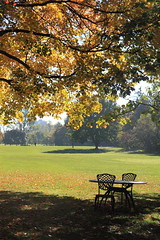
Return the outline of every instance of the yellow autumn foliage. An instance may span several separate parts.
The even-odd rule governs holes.
[[[83,123],[84,117],[101,110],[101,105],[97,100],[107,95],[108,99],[117,99],[119,95],[125,95],[130,94],[136,83],[150,77],[157,81],[159,74],[159,59],[158,54],[160,45],[159,36],[159,9],[158,0],[153,1],[145,0],[116,0],[100,1],[96,0],[54,1],[37,0],[13,1],[7,0],[0,3],[1,9],[0,18],[1,22],[0,39],[0,109],[0,115],[4,123],[11,122],[15,117],[23,121],[21,114],[21,109],[28,109],[28,115],[29,119],[33,119],[37,116],[51,115],[57,117],[65,111],[69,117],[69,124],[75,128],[80,127]],[[107,123],[99,122],[99,126],[107,127]]]

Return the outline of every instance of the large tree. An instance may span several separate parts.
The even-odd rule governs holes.
[[[131,120],[125,125],[123,126],[121,134],[119,135],[120,145],[126,149],[132,150],[135,149],[142,149],[149,152],[155,152],[160,151],[160,99],[159,84],[153,84],[155,85],[150,85],[147,90],[146,93],[139,93],[137,94],[137,98],[134,102],[129,102],[129,104],[133,106],[134,111],[129,113],[127,117],[127,118]]]
[[[78,142],[83,143],[87,142],[88,141],[94,144],[96,150],[101,145],[115,145],[117,141],[117,137],[119,130],[119,123],[115,121],[110,124],[106,123],[108,122],[103,120],[104,116],[107,116],[109,112],[112,112],[116,107],[116,103],[111,101],[107,101],[103,99],[104,100],[101,100],[102,107],[102,111],[99,113],[94,113],[84,119],[84,121],[83,126],[78,129],[79,130],[74,130],[72,133],[72,139]],[[110,120],[107,121],[110,122]]]
[[[125,149],[130,150],[141,149],[147,152],[160,152],[160,128],[156,123],[152,121],[151,116],[150,114],[146,115],[147,116],[141,115],[140,117],[137,121],[133,128],[126,131],[122,131],[119,139],[120,141],[120,146],[121,146]]]
[[[156,79],[159,73],[159,64],[160,60],[159,43],[160,36],[159,25],[159,7],[158,0],[62,0],[15,0],[17,1],[2,0],[0,4],[1,9],[0,18],[1,22],[0,39],[1,70],[0,83],[0,114],[4,124],[19,116],[19,112],[23,109],[29,109],[28,117],[32,120],[36,116],[52,115],[56,117],[63,112],[67,112],[70,117],[70,124],[75,127],[81,126],[85,116],[96,111],[99,112],[102,106],[98,103],[97,98],[102,97],[106,94],[110,97],[129,94],[134,88],[134,84],[142,80]]]
[[[4,136],[3,140],[4,144],[8,144],[13,145],[11,144],[22,145],[26,145],[26,141],[25,137],[26,137],[24,132],[20,131],[15,129],[15,130],[6,131],[4,134]]]

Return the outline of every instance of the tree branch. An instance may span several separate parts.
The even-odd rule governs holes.
[[[73,15],[78,16],[80,20],[83,20],[81,19],[86,20],[91,23],[97,25],[95,24],[101,23],[105,21],[106,21],[107,18],[106,17],[102,20],[96,21],[94,21],[88,17],[87,17],[83,15],[79,12],[77,11],[72,7],[68,4],[67,3],[68,7],[68,8]]]
[[[4,35],[4,34],[11,33],[32,33],[34,35],[43,37],[47,37],[53,39],[55,39],[59,41],[64,44],[64,46],[68,47],[73,50],[84,53],[95,52],[107,51],[108,50],[113,52],[122,53],[134,54],[140,51],[140,49],[137,49],[133,51],[124,51],[118,50],[111,48],[112,43],[111,43],[106,47],[97,48],[99,47],[99,44],[98,44],[87,49],[81,48],[78,46],[69,45],[63,41],[66,41],[62,39],[60,39],[51,34],[47,33],[40,33],[33,31],[33,32],[29,30],[21,29],[7,29],[5,30],[1,30],[0,33],[0,37]],[[4,51],[1,52],[1,49],[0,52],[1,53],[9,57],[10,56],[8,55],[12,56],[11,58],[15,60],[16,57],[14,57],[13,56],[7,53]],[[20,60],[16,60],[20,63],[19,61],[21,61],[21,63],[22,65],[27,64],[23,62]],[[28,67],[30,68],[29,65]],[[28,69],[27,66],[26,68]]]
[[[30,66],[18,58],[10,54],[3,50],[0,50],[0,54],[4,55],[9,58],[12,59],[17,62],[24,66],[27,70],[30,70],[31,69]]]
[[[15,3],[14,7],[33,7],[31,8],[41,6],[45,6],[52,3],[59,3],[59,4],[68,2],[68,0],[63,0],[65,1],[61,0],[48,0],[50,1],[46,1],[41,3],[26,3],[25,1],[21,2],[17,3],[19,2]],[[9,2],[11,3],[6,3],[9,4],[13,5],[13,2]]]
[[[34,71],[30,66],[18,58],[6,52],[7,51],[0,50],[0,54],[2,54],[6,56],[11,59],[12,59],[17,62],[24,66],[26,69],[32,71],[32,72],[41,76],[48,79],[54,78],[58,78],[60,79],[64,78],[68,78],[74,75],[75,73],[76,72],[70,73],[72,74],[61,76],[63,75],[51,75],[49,76],[39,72],[38,71]]]
[[[142,105],[150,107],[156,110],[157,111],[159,111],[159,106],[157,106],[154,104],[147,103],[141,102],[137,102],[137,101],[135,102],[139,105]]]
[[[0,82],[1,81],[8,83],[10,86],[12,81],[13,80],[2,78],[0,78]]]
[[[67,43],[64,43],[63,40],[59,39],[53,35],[48,33],[40,33],[33,31],[33,32],[29,30],[21,29],[7,29],[5,30],[1,30],[0,33],[0,37],[4,35],[4,34],[11,33],[32,33],[33,35],[45,37],[52,38],[57,40],[64,44],[65,46],[70,48],[70,49],[85,53],[90,52],[94,52],[108,50],[108,47],[104,49],[104,48],[93,50],[96,46],[97,47],[99,46],[97,45],[91,48],[87,49],[81,49],[81,48],[77,46],[67,45]]]
[[[52,3],[58,3],[60,4],[65,3],[69,4],[70,3],[84,7],[92,9],[94,11],[103,13],[108,14],[113,14],[118,13],[116,14],[121,14],[127,11],[106,11],[91,5],[83,3],[83,2],[74,1],[70,0],[48,0],[50,1],[46,1],[41,3],[16,3],[16,7],[32,7],[45,6]]]
[[[59,40],[61,39],[59,39],[53,35],[48,33],[40,33],[33,31],[23,29],[19,29],[15,28],[16,29],[11,29],[1,30],[0,32],[0,36],[3,36],[4,34],[11,33],[32,33],[32,34],[37,36],[48,37],[53,38]]]

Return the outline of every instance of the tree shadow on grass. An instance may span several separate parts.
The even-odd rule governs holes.
[[[160,153],[156,153],[155,151],[155,153],[151,153],[144,151],[138,150],[140,151],[136,150],[138,151],[130,151],[127,153],[132,154],[141,154],[151,156],[160,156]]]
[[[160,204],[159,195],[142,195],[136,196],[137,211],[136,213],[132,213],[127,210],[126,211],[117,205],[114,214],[111,213],[111,209],[109,205],[99,211],[94,211],[93,202],[86,200],[82,200],[71,197],[60,197],[53,195],[45,195],[41,193],[22,193],[2,191],[0,194],[0,240],[51,240],[49,239],[58,240],[99,240],[103,239],[120,240],[126,240],[130,239],[134,240],[158,240],[160,232],[160,221],[159,216]]]
[[[44,152],[45,153],[53,153],[68,154],[89,154],[94,153],[92,154],[98,153],[96,154],[101,153],[105,153],[111,151],[109,150],[104,148],[103,150],[102,148],[96,149],[95,148],[89,149],[76,149],[74,148],[72,149],[73,148],[69,149],[56,150]]]
[[[128,151],[125,149],[120,149],[115,152],[127,152],[129,154],[141,154],[151,156],[160,156],[160,153],[156,153],[155,151],[155,153],[151,153],[141,150],[132,150]]]

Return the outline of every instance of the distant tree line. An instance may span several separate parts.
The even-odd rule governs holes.
[[[138,150],[140,149],[146,152],[160,152],[160,126],[159,115],[155,115],[148,110],[151,105],[150,99],[145,97],[142,94],[137,100],[138,105],[135,110],[126,114],[124,119],[129,119],[128,123],[124,121],[123,125],[117,120],[112,121],[111,123],[103,126],[97,127],[98,120],[100,119],[102,115],[107,114],[106,115],[113,111],[117,106],[116,102],[111,101],[107,100],[102,100],[101,103],[103,107],[101,113],[95,113],[90,116],[86,117],[83,126],[77,130],[69,128],[67,126],[68,119],[66,119],[65,125],[58,123],[55,126],[42,120],[31,122],[19,123],[15,125],[9,126],[4,133],[0,132],[0,142],[6,144],[10,144],[27,145],[32,144],[36,145],[38,144],[51,145],[64,146],[89,145],[95,146],[96,150],[101,146],[116,146],[124,148],[126,150]]]
[[[145,151],[146,152],[160,152],[160,127],[155,121],[154,123],[150,114],[143,115],[143,114],[138,117],[137,113],[138,109],[133,115],[133,122],[130,124],[126,124],[122,129],[119,134],[119,146],[127,150],[134,150],[141,149]]]

